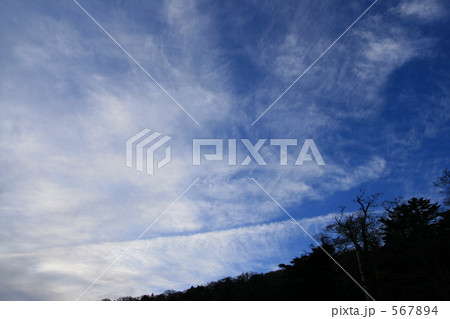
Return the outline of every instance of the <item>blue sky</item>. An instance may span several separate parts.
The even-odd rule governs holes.
[[[329,223],[341,205],[355,209],[352,199],[363,184],[372,192],[383,192],[383,198],[424,196],[437,201],[441,198],[432,183],[444,168],[448,168],[450,105],[449,12],[444,0],[378,1],[255,125],[251,123],[373,2],[359,1],[78,1],[201,125],[197,125],[72,1],[10,1],[4,2],[0,20],[0,111],[0,213],[0,300],[74,300],[198,177],[198,181],[82,298],[87,300],[162,292],[167,289],[182,289],[246,271],[267,272],[307,250],[311,241],[250,178],[254,178],[313,235]],[[192,166],[192,138],[250,139],[295,138],[301,143],[308,138],[313,138],[327,165],[308,164],[293,166],[300,147],[289,148],[288,166],[277,165],[279,149],[266,144],[260,151],[269,165],[228,166],[225,162],[205,162],[200,166]],[[146,127],[172,137],[172,161],[152,177],[125,166],[125,141]],[[247,155],[241,145],[238,149],[238,163]]]

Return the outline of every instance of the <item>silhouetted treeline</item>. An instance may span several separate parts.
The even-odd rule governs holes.
[[[288,265],[280,264],[280,270],[263,274],[245,273],[237,277],[229,277],[180,292],[168,291],[158,295],[144,295],[140,297],[122,297],[117,300],[165,301],[224,300],[369,300],[373,298],[377,300],[450,300],[450,210],[423,198],[412,198],[406,201],[398,199],[393,202],[383,204],[382,210],[378,209],[380,193],[367,195],[365,190],[361,189],[355,199],[358,209],[353,212],[346,213],[344,209],[331,225],[327,226],[317,239],[321,246],[311,247],[311,251],[293,259]],[[450,172],[446,169],[435,184],[445,196],[444,205],[450,205]]]

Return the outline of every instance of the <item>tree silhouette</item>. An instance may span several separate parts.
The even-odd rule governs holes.
[[[381,218],[383,238],[386,246],[396,246],[406,244],[410,244],[433,234],[440,214],[439,209],[440,207],[437,203],[433,204],[427,199],[419,198],[421,199],[413,198],[406,203],[397,204],[393,209],[386,208],[388,214],[386,218]]]
[[[439,295],[443,298],[449,298],[448,256],[442,254],[448,251],[448,246],[442,240],[439,231],[442,213],[438,204],[422,198],[413,198],[405,202],[399,203],[394,207],[387,210],[387,216],[381,219],[384,244],[384,261],[386,289],[385,293],[392,299],[403,299],[407,297],[412,300],[419,300]],[[390,289],[395,286],[395,290]]]
[[[335,222],[326,227],[327,232],[335,234],[333,242],[339,248],[346,251],[350,250],[354,252],[361,284],[366,290],[375,290],[375,271],[372,254],[380,244],[380,235],[378,230],[379,222],[377,216],[373,212],[373,208],[377,206],[377,201],[381,194],[379,193],[366,195],[366,188],[361,188],[358,195],[356,196],[355,201],[358,205],[358,211],[344,214],[344,208],[341,209],[341,215],[335,218]],[[368,301],[368,296],[364,294],[365,297]]]
[[[310,251],[292,259],[289,264],[280,264],[278,270],[262,274],[244,273],[236,277],[228,277],[181,291],[168,290],[158,295],[144,295],[140,297],[123,297],[116,300],[123,301],[136,300],[149,301],[194,300],[363,300],[368,296],[349,278],[347,273],[359,280],[362,286],[378,300],[450,300],[450,210],[442,210],[439,204],[423,198],[412,198],[406,201],[398,199],[385,208],[385,214],[381,217],[381,213],[375,210],[380,194],[366,195],[366,189],[362,188],[355,198],[357,211],[345,213],[343,208],[332,224],[326,227],[324,232],[317,237],[321,247],[311,246]],[[444,174],[435,185],[441,188],[446,195],[445,200],[448,206],[449,171],[444,169]],[[335,263],[330,256],[345,269],[346,274]],[[325,254],[322,248],[329,254]]]
[[[435,186],[441,189],[440,194],[441,192],[444,196],[444,202],[443,202],[446,206],[450,206],[450,171],[446,169],[443,171],[443,175],[439,177],[437,181],[433,183]]]

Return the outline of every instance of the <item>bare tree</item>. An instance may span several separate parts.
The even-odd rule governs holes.
[[[373,214],[373,210],[378,204],[378,199],[381,193],[366,195],[366,188],[361,187],[354,201],[358,204],[358,208],[355,212],[345,213],[345,207],[341,208],[341,214],[335,218],[335,222],[327,227],[327,231],[335,234],[334,244],[342,250],[352,250],[355,252],[356,260],[362,286],[367,290],[367,278],[366,274],[368,271],[365,266],[370,263],[370,254],[372,250],[380,245],[380,238],[378,218]]]
[[[444,203],[446,206],[450,206],[450,170],[445,169],[443,172],[443,175],[439,177],[437,181],[433,183],[435,187],[441,188],[440,194],[441,192],[444,196]]]

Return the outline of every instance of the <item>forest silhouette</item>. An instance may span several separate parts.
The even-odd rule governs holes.
[[[262,274],[258,273],[244,273],[236,277],[228,277],[181,291],[168,290],[161,294],[144,295],[139,297],[121,297],[116,300],[123,301],[239,301],[317,300],[321,301],[338,300],[450,300],[450,171],[445,169],[434,185],[440,189],[444,199],[441,205],[424,198],[399,199],[389,202],[380,202],[380,194],[367,194],[366,189],[361,188],[355,198],[358,210],[346,213],[344,207],[331,225],[329,225],[316,237],[321,246],[311,246],[310,251],[291,260],[289,264],[280,264],[278,270]]]

